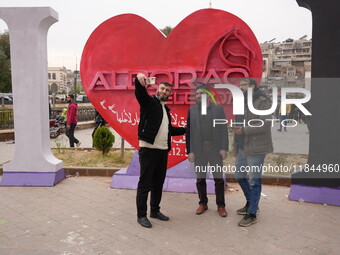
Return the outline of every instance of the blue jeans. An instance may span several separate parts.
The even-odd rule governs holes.
[[[287,115],[281,115],[280,118],[280,126],[279,130],[282,130],[283,125],[282,124],[283,120],[284,122],[284,126],[285,124],[284,130],[286,131],[287,130],[286,126],[287,122],[285,120],[287,119]]]
[[[262,187],[262,178],[261,180],[262,172],[262,168],[266,154],[246,155],[242,149],[238,149],[236,160],[236,169],[235,178],[238,182],[242,189],[246,199],[249,204],[248,213],[255,214],[257,210],[260,199]]]

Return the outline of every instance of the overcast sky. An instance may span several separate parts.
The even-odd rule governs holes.
[[[156,28],[163,28],[167,26],[175,27],[180,21],[193,12],[201,9],[209,7],[209,0],[173,0],[169,1],[161,0],[97,0],[93,1],[85,0],[1,0],[0,7],[20,7],[49,6],[56,10],[59,14],[59,21],[51,26],[48,36],[48,56],[49,66],[63,66],[73,70],[79,65],[83,48],[88,38],[94,29],[103,22],[108,19],[119,14],[130,13],[139,15],[151,22]],[[276,38],[275,42],[281,42],[289,38],[298,39],[306,34],[310,40],[312,32],[312,21],[311,12],[304,8],[298,6],[296,0],[211,0],[213,8],[224,10],[229,12],[244,20],[252,29],[260,43],[266,41]],[[3,32],[8,26],[0,19],[0,31]]]

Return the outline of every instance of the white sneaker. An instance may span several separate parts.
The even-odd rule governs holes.
[[[76,142],[76,146],[79,147],[81,144],[80,140],[77,144]]]

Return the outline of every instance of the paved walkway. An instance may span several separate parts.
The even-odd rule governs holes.
[[[182,255],[199,254],[258,255],[300,255],[338,255],[340,248],[340,207],[288,201],[289,187],[264,186],[260,206],[261,211],[258,215],[258,223],[247,228],[239,228],[236,223],[242,218],[234,212],[245,204],[243,196],[238,185],[233,183],[226,187],[226,195],[228,218],[222,218],[218,216],[214,203],[215,197],[210,195],[209,211],[199,216],[194,214],[198,201],[197,194],[179,193],[164,193],[161,206],[164,213],[170,216],[170,222],[162,222],[152,218],[153,228],[149,229],[142,228],[136,221],[135,191],[110,189],[111,177],[72,177],[64,180],[54,187],[0,187],[0,255],[48,255],[97,254],[109,255],[116,254],[148,254],[157,255],[161,254]],[[280,133],[273,129],[274,144],[278,152],[305,153],[308,149],[308,138],[306,126],[301,124],[298,128]],[[0,163],[12,159],[15,143],[6,142],[0,144]],[[82,146],[87,147],[91,145],[91,130],[81,130],[76,132],[76,136],[82,141]]]
[[[70,177],[54,187],[37,188],[29,187],[0,187],[0,254],[46,255],[97,254],[109,255],[116,254],[148,254],[157,255],[162,254],[199,255],[204,254],[251,255],[338,255],[340,248],[339,240],[340,232],[340,208],[316,204],[294,202],[288,201],[289,187],[264,186],[258,217],[259,222],[247,228],[238,227],[237,222],[242,218],[234,212],[243,205],[243,196],[237,184],[230,184],[235,191],[226,191],[228,218],[218,216],[214,202],[214,196],[210,196],[209,211],[199,216],[194,213],[197,206],[197,195],[185,193],[164,193],[162,204],[162,211],[171,217],[169,223],[151,219],[154,228],[148,229],[143,228],[136,222],[135,191],[129,190],[115,190],[109,188],[111,177]]]

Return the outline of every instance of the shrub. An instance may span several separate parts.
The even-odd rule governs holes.
[[[100,127],[96,130],[96,131],[93,138],[93,144],[96,149],[100,151],[102,151],[103,155],[107,154],[110,150],[111,146],[112,147],[115,140],[115,138],[114,136],[108,128],[104,126]]]

